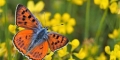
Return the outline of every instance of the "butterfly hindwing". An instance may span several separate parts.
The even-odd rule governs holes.
[[[48,45],[47,41],[42,42],[44,43],[39,44],[32,49],[31,51],[26,54],[30,59],[35,60],[42,60],[46,55],[48,51]]]
[[[49,46],[51,50],[51,51],[55,52],[54,51],[64,46],[68,43],[68,39],[62,35],[52,32],[51,31],[48,35],[48,39],[49,37],[48,42]]]
[[[17,26],[31,29],[38,28],[38,26],[41,27],[40,23],[38,21],[27,8],[20,4],[19,3],[16,9],[16,24]]]
[[[19,32],[14,36],[13,42],[15,46],[18,50],[24,54],[26,53],[29,46],[30,45],[33,34],[33,31],[31,30],[23,30]]]

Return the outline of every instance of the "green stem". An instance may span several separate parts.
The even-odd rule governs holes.
[[[107,8],[104,13],[100,21],[100,24],[96,33],[96,35],[95,39],[98,43],[99,42],[98,37],[100,36],[103,26],[103,24],[105,20],[105,18],[107,15],[108,8]]]
[[[8,57],[7,59],[9,60],[13,60],[11,58],[11,49],[10,40],[7,38],[9,38],[8,25],[7,14],[10,14],[8,13],[7,12],[7,0],[6,1],[6,5],[5,3],[3,15],[5,20],[5,40],[7,49]]]
[[[89,17],[90,5],[90,0],[87,0],[86,12],[86,16],[85,25],[85,30],[84,39],[88,38],[89,28]]]

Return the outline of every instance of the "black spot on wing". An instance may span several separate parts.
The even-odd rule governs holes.
[[[23,10],[22,14],[24,14],[26,12]]]
[[[55,34],[53,34],[53,37],[55,37]]]
[[[24,25],[28,24],[26,23],[28,22],[24,22]]]
[[[26,18],[25,14],[24,16],[23,14],[23,18]]]
[[[24,21],[26,18],[27,17],[23,15],[22,20]]]
[[[22,22],[17,22],[18,24],[22,24]]]
[[[22,18],[23,21],[25,21],[25,18]]]
[[[57,35],[56,39],[60,38],[59,37],[59,35]]]
[[[30,20],[31,16],[31,15],[29,15],[28,17]]]
[[[25,38],[27,39],[28,35],[27,37],[27,34]]]
[[[35,19],[33,19],[32,22],[35,22]]]

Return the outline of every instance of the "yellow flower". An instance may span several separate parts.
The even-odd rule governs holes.
[[[36,14],[36,16],[43,26],[44,27],[50,27],[51,26],[50,19],[51,13],[50,12],[46,12],[41,14]]]
[[[110,8],[111,13],[117,13],[118,9],[118,7],[117,2],[113,2],[110,6],[109,8]]]
[[[68,54],[67,50],[67,46],[64,46],[64,47],[57,51],[59,56],[62,57]]]
[[[87,60],[94,60],[94,58],[90,56],[90,57],[87,58]]]
[[[2,56],[6,51],[5,43],[6,42],[0,44],[0,56]]]
[[[72,51],[80,45],[78,44],[80,44],[78,39],[74,39],[73,41],[68,44],[71,44],[72,46],[71,52]]]
[[[4,4],[6,3],[5,0],[1,0],[0,2],[0,6],[6,5]]]
[[[120,53],[120,46],[117,44],[115,44],[114,49],[115,50],[113,50],[116,57],[119,58],[120,58],[120,54],[117,53]]]
[[[51,13],[50,12],[40,13],[43,9],[45,5],[43,1],[40,1],[35,4],[34,5],[34,1],[32,0],[28,1],[28,2],[27,6],[29,10],[33,13],[38,20],[39,20],[43,27],[46,27],[51,26],[50,23],[50,19]]]
[[[111,51],[110,58],[110,60],[116,60],[116,57],[114,51]]]
[[[83,5],[83,2],[86,0],[72,0],[73,3],[77,5]]]
[[[118,1],[119,0],[110,0],[110,4],[111,3]]]
[[[29,0],[27,4],[28,9],[32,12],[39,12],[43,10],[44,6],[44,2],[42,1],[37,2],[36,6],[33,1],[34,0]]]
[[[67,60],[74,60],[76,59],[73,59],[72,55],[69,56],[71,57]]]
[[[92,55],[95,55],[96,54],[98,50],[98,46],[96,45],[93,46],[89,49],[92,51],[90,51]]]
[[[107,58],[104,53],[101,53],[99,57],[97,57],[97,60],[107,60]]]
[[[8,51],[6,50],[8,50],[6,46],[8,45],[4,42],[2,43],[0,43],[0,56],[1,56],[5,58],[7,59],[5,60],[8,60]],[[12,41],[13,40],[9,40],[10,44],[9,44],[11,48],[10,50],[11,56],[14,56],[16,51],[15,48],[14,46],[13,48]]]
[[[97,5],[99,5],[101,0],[94,0],[94,3]]]
[[[116,60],[117,57],[119,60],[120,56],[120,46],[117,44],[114,45],[114,50],[110,51],[110,47],[108,46],[105,47],[105,52],[110,55],[110,60]]]
[[[49,55],[46,55],[44,59],[45,60],[52,60],[52,55],[55,53],[51,52],[50,51]]]
[[[65,34],[68,33],[69,34],[72,33],[74,31],[74,28],[73,27],[76,23],[74,18],[70,18],[70,15],[68,13],[64,13],[62,16],[58,13],[55,14],[53,19],[51,19],[51,26],[53,26],[52,29],[53,30],[62,34]],[[63,24],[63,25],[60,25],[60,24]],[[55,26],[55,25],[58,25],[58,26]],[[60,25],[60,26],[59,25]]]
[[[18,27],[19,31],[24,30],[26,28]]]
[[[120,16],[120,0],[118,3],[118,7],[117,14],[119,14]]]
[[[109,0],[101,0],[100,4],[100,8],[103,9],[104,9],[108,8],[109,4]]]
[[[11,33],[16,34],[16,25],[14,25],[10,24],[8,28]]]
[[[0,13],[4,12],[3,11],[0,7]]]
[[[120,30],[118,29],[114,29],[113,33],[112,34],[108,34],[109,38],[114,39],[118,37],[119,33]]]
[[[80,59],[84,59],[87,55],[87,52],[85,50],[84,51],[82,47],[79,52],[80,53],[73,53],[74,55]]]
[[[105,52],[108,54],[110,54],[110,47],[109,46],[105,46]]]
[[[116,51],[120,50],[120,46],[117,44],[115,44],[114,49],[114,51]]]

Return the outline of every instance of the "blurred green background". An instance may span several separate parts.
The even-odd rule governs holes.
[[[0,60],[28,60],[24,55],[20,54],[14,46],[12,42],[14,35],[19,31],[24,29],[15,25],[15,14],[16,6],[19,4],[21,4],[25,6],[31,11],[33,15],[35,15],[44,27],[49,27],[49,31],[53,31],[63,35],[67,37],[69,40],[69,44],[64,47],[60,49],[55,52],[48,51],[47,55],[44,58],[44,60],[120,60],[120,1],[118,0],[1,0],[0,3]]]

